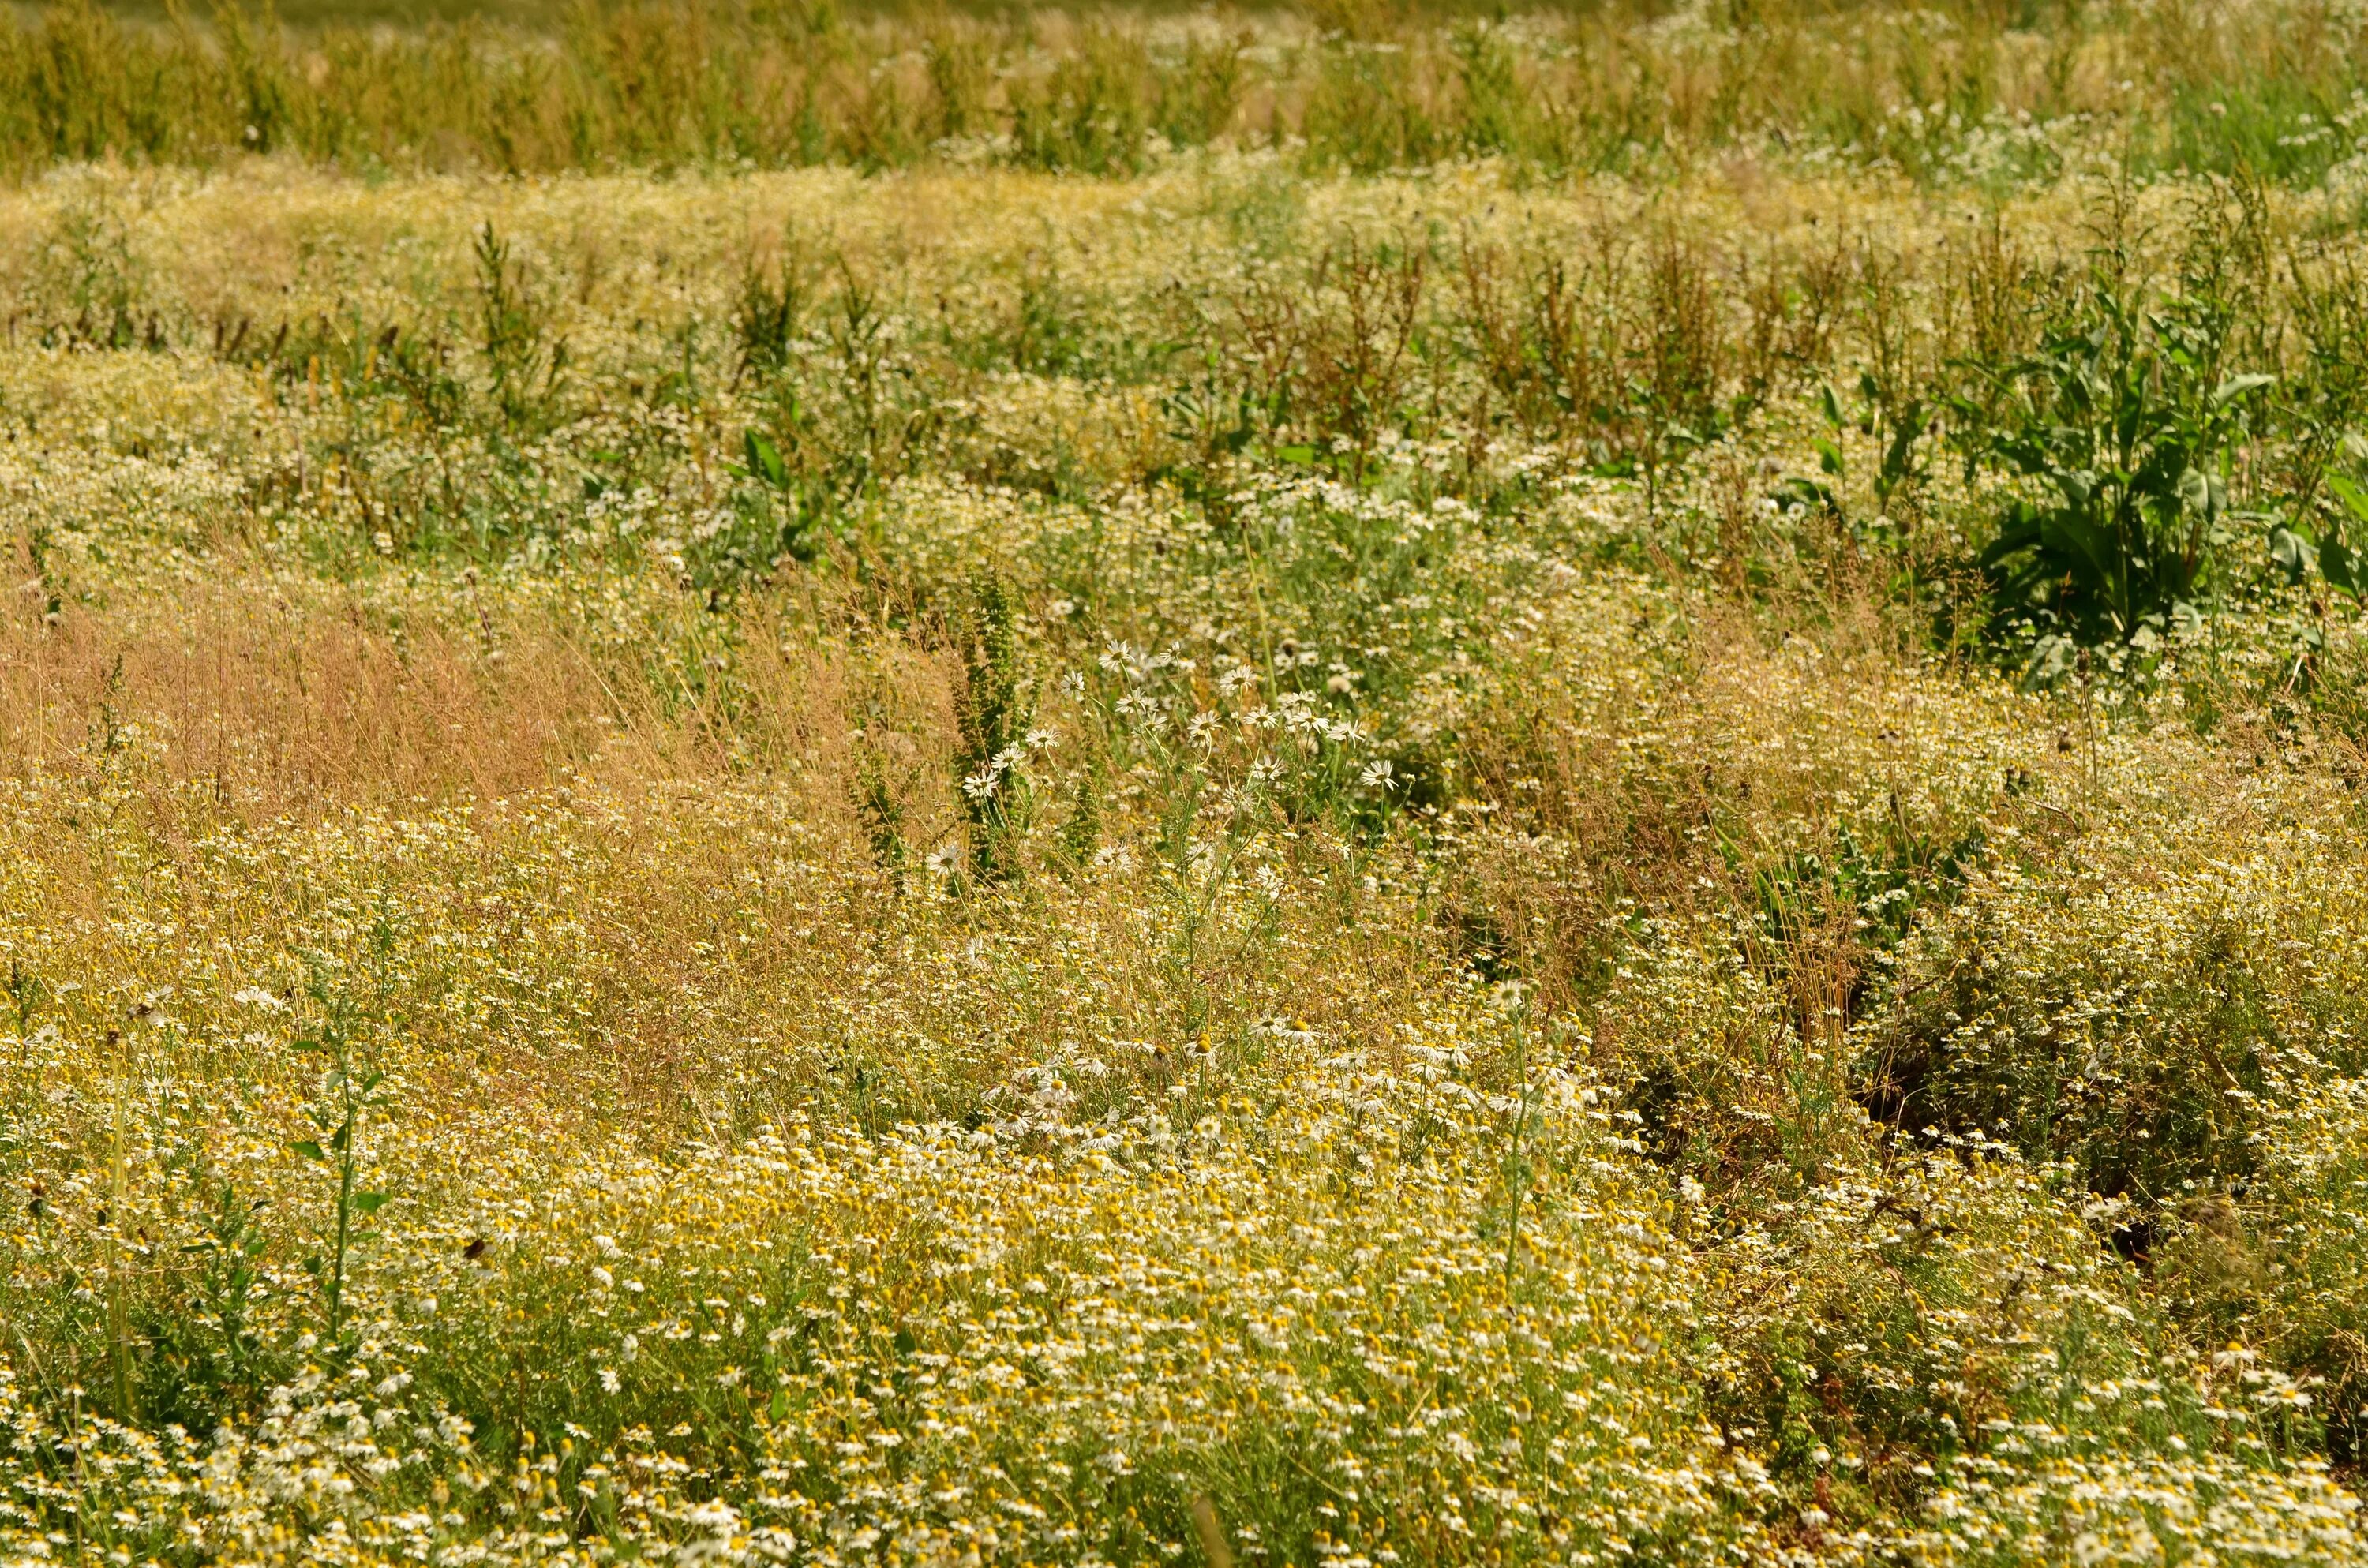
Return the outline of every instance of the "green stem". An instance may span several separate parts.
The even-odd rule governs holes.
[[[349,1240],[349,1228],[355,1170],[355,1135],[357,1116],[349,1082],[341,1088],[346,1101],[346,1116],[340,1133],[340,1182],[336,1212],[336,1228],[331,1276],[327,1292],[329,1336],[333,1347],[342,1341],[342,1289],[344,1269]]]
[[[1505,1280],[1508,1301],[1517,1261],[1518,1240],[1527,1178],[1521,1151],[1530,1103],[1527,1082],[1527,1030],[1517,1023],[1517,1088],[1519,1102],[1508,1176],[1510,1188],[1510,1215],[1505,1267]]]

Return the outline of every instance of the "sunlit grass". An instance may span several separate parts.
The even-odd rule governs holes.
[[[11,1561],[1062,1562],[2343,1562],[2360,1558],[2362,953],[2360,494],[2368,344],[2343,180],[2136,178],[2070,129],[1994,182],[1918,165],[1758,143],[1564,182],[1517,149],[1354,139],[1114,157],[1100,179],[935,153],[905,168],[489,176],[468,149],[360,176],[288,153],[58,165],[0,196],[0,1546]],[[1314,116],[1349,73],[1390,77],[1401,139],[1452,32],[1406,49],[1279,56]],[[2067,83],[2136,47],[2155,16],[2074,38]],[[1635,33],[1670,51],[1740,47],[1683,17]],[[2039,72],[2056,33],[1985,24]],[[1522,73],[1557,60],[1551,30],[1510,38]]]

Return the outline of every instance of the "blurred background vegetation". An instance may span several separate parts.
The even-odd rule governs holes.
[[[837,6],[834,0],[435,0],[410,6],[302,0],[280,9],[107,7],[75,0],[43,9],[17,7],[0,26],[0,165],[19,175],[59,158],[212,163],[247,152],[290,151],[360,171],[853,165],[877,168],[946,159],[1101,174],[1137,170],[1176,148],[1282,147],[1313,167],[1368,171],[1495,155],[1540,175],[1665,172],[1743,151],[1808,165],[1890,170],[1922,182],[1997,186],[2055,178],[2068,157],[2102,152],[2132,174],[2247,171],[2281,182],[2319,182],[2354,159],[2366,21],[2321,0],[2087,5],[1958,0],[1916,9],[1792,0],[1674,6],[1620,4],[1523,10],[1336,0],[1290,11]]]

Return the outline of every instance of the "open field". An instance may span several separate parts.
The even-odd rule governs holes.
[[[0,37],[0,1562],[1046,1563],[2345,1563],[2368,1559],[2356,1494],[2368,1403],[2368,258],[2350,117],[2363,51],[2351,12],[2265,6],[2004,13],[825,18],[624,10],[379,34],[50,13]]]

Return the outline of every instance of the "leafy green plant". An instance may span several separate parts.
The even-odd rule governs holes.
[[[333,982],[324,964],[315,961],[308,991],[321,1011],[321,1020],[312,1032],[291,1042],[295,1052],[322,1057],[324,1063],[308,1115],[319,1136],[292,1142],[290,1149],[305,1159],[324,1166],[335,1176],[334,1229],[327,1252],[308,1256],[304,1266],[321,1285],[328,1341],[333,1347],[343,1346],[345,1290],[350,1250],[367,1238],[366,1222],[391,1199],[388,1192],[359,1189],[360,1136],[366,1116],[387,1104],[386,1075],[370,1059],[363,1040],[361,1013],[347,989]]]
[[[566,371],[569,358],[566,344],[552,336],[546,306],[529,287],[523,265],[513,260],[511,248],[489,222],[481,228],[474,243],[482,347],[489,374],[494,403],[511,425],[531,424],[547,408]]]
[[[194,1430],[208,1430],[244,1411],[263,1382],[268,1350],[253,1314],[267,1281],[264,1262],[268,1242],[261,1221],[266,1200],[245,1199],[228,1178],[219,1184],[212,1210],[200,1221],[198,1235],[180,1249],[199,1266],[190,1291],[164,1310],[150,1312],[142,1325],[151,1347],[143,1370],[140,1405],[155,1419],[174,1422]]]
[[[1137,163],[1156,102],[1156,75],[1141,38],[1104,26],[1085,28],[1075,49],[1061,55],[1048,73],[1013,73],[1008,80],[1013,159],[1025,166],[1101,174],[1129,171]]]
[[[2322,533],[2317,543],[2316,561],[2327,581],[2358,599],[2368,597],[2368,569],[2364,569],[2361,553],[2345,537],[2345,521],[2338,521]],[[2329,475],[2328,484],[2344,508],[2348,521],[2368,526],[2368,490],[2346,475]]]
[[[741,462],[728,469],[736,478],[727,522],[694,540],[686,552],[688,581],[707,593],[712,607],[768,574],[786,559],[811,563],[820,551],[825,535],[822,523],[833,508],[828,488],[817,476],[801,471],[770,435],[752,426],[743,434]]]
[[[1859,525],[1867,520],[1851,517],[1844,488],[1850,467],[1840,439],[1849,426],[1876,438],[1882,454],[1870,481],[1879,517],[1887,517],[1892,497],[1914,487],[1924,476],[1923,452],[1918,444],[1936,425],[1935,411],[1920,400],[1908,398],[1894,411],[1887,410],[1871,374],[1861,378],[1860,389],[1866,404],[1852,415],[1830,383],[1821,385],[1816,408],[1827,433],[1813,439],[1822,478],[1789,476],[1778,486],[1773,498],[1782,506],[1827,510],[1846,524]]]
[[[2300,585],[2314,573],[2357,601],[2368,598],[2368,562],[2348,536],[2352,525],[2368,528],[2368,485],[2338,469],[2331,468],[2321,477],[2329,499],[2316,528],[2298,517],[2280,524],[2271,534],[2271,558],[2292,584]],[[2368,439],[2349,432],[2341,440],[2341,451],[2356,464],[2368,462]]]
[[[2031,678],[2044,679],[2067,668],[2076,649],[2116,643],[2149,649],[2178,622],[2206,614],[2233,535],[2229,494],[2230,451],[2247,427],[2253,396],[2275,379],[2264,374],[2220,374],[2225,323],[2206,303],[2180,300],[2151,309],[2101,263],[2076,317],[2058,325],[2033,353],[1999,370],[1975,368],[1996,394],[1987,428],[1972,401],[1958,401],[1973,429],[1974,456],[2035,483],[2041,494],[2007,504],[1996,536],[1976,560],[1989,585],[1992,635],[2002,640],[2029,638]]]
[[[1726,426],[1729,411],[1721,407],[1718,395],[1725,380],[1725,347],[1716,301],[1718,285],[1703,255],[1692,244],[1665,232],[1656,244],[1646,262],[1637,352],[1628,373],[1627,394],[1632,460],[1644,475],[1650,508],[1656,510],[1667,472],[1686,449],[1713,440]]]
[[[257,1281],[267,1240],[259,1220],[265,1200],[242,1200],[233,1187],[226,1181],[219,1190],[216,1212],[202,1241],[192,1245],[206,1254],[202,1296],[219,1329],[232,1380],[245,1377],[260,1344],[248,1321],[248,1311]]]
[[[987,882],[1007,877],[1016,869],[1008,841],[1024,818],[1030,786],[1021,767],[1027,749],[1028,702],[1019,674],[1015,624],[1017,609],[1008,587],[995,575],[984,573],[974,580],[962,634],[963,685],[956,702],[961,743],[954,760],[957,791],[969,829],[972,863],[976,875]]]
[[[813,287],[803,251],[793,231],[788,236],[777,273],[771,276],[753,259],[746,266],[733,319],[739,358],[737,376],[762,379],[779,374],[789,365],[812,298]]]
[[[1377,440],[1403,414],[1400,405],[1420,351],[1419,332],[1427,267],[1427,252],[1413,243],[1390,249],[1361,245],[1352,237],[1329,246],[1317,260],[1311,278],[1312,291],[1333,307],[1316,316],[1309,346],[1305,414],[1312,423],[1308,461],[1328,455],[1351,483],[1363,484]]]

